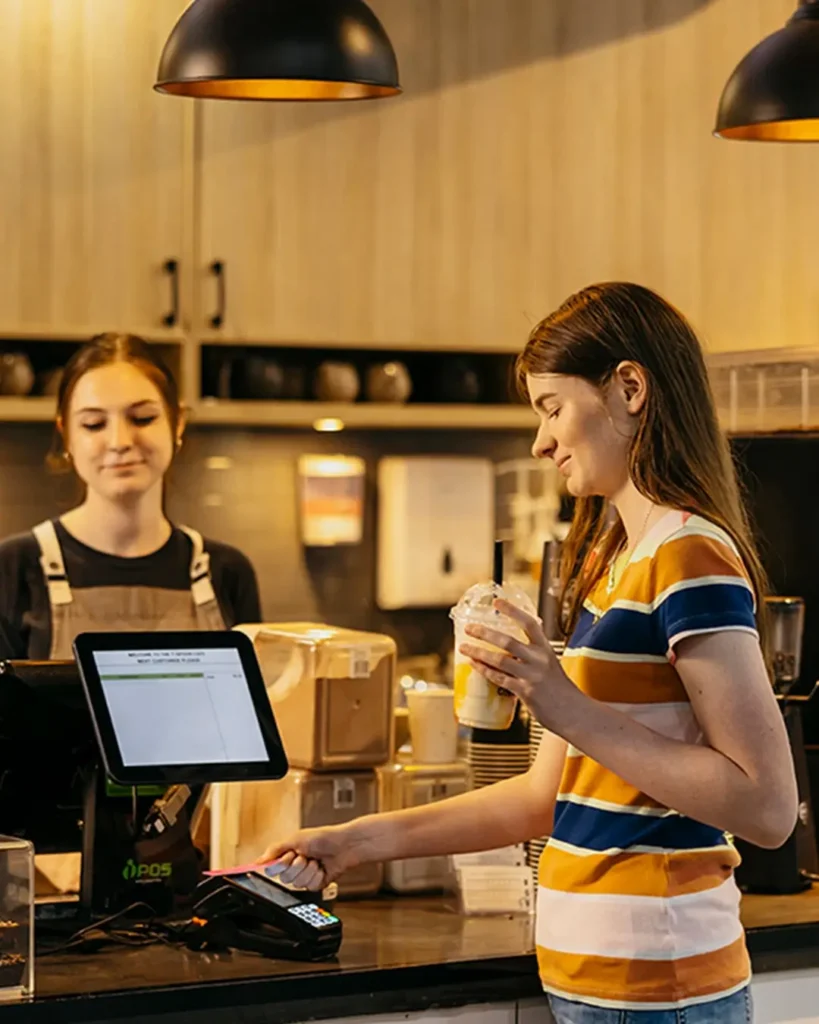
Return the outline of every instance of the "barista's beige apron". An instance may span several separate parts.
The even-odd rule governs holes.
[[[72,590],[66,572],[63,555],[53,522],[49,520],[34,527],[33,532],[40,549],[40,563],[47,587],[51,620],[50,660],[72,660],[73,656],[72,643],[80,632],[183,630],[222,630],[226,628],[212,584],[209,555],[205,550],[202,536],[196,530],[180,527],[193,543],[190,567],[190,592],[142,586],[104,586]]]
[[[180,527],[192,542],[189,592],[142,586],[111,586],[71,589],[58,536],[52,520],[34,526],[33,532],[40,549],[40,563],[47,587],[51,621],[51,642],[49,658],[53,660],[73,660],[73,640],[82,632],[184,630],[222,630],[226,628],[212,584],[209,555],[205,550],[202,536],[196,531],[184,526]],[[80,855],[56,854],[38,859],[36,888],[38,892],[71,892],[79,890]]]

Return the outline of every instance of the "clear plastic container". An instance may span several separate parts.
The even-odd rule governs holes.
[[[430,765],[395,762],[377,769],[378,783],[378,812],[386,812],[421,806],[464,793],[471,789],[471,776],[469,766],[464,762]],[[398,893],[412,893],[454,889],[455,877],[451,858],[447,856],[433,856],[391,861],[386,863],[384,880],[387,888]]]
[[[34,849],[32,844],[24,840],[0,835],[0,1003],[32,999],[34,992]]]
[[[373,770],[350,772],[318,773],[292,768],[283,780],[220,784],[212,787],[210,866],[216,869],[248,863],[261,856],[270,844],[305,828],[319,828],[341,824],[376,812],[378,808],[377,776]],[[338,897],[374,895],[381,887],[383,879],[383,863],[366,863],[344,873],[338,881]]]
[[[331,771],[373,767],[386,763],[392,754],[396,643],[388,636],[312,623],[239,625],[253,642],[290,765],[314,771]]]
[[[484,624],[523,641],[525,636],[518,623],[494,609],[494,601],[500,597],[535,616],[536,610],[532,600],[520,587],[507,583],[501,586],[493,582],[474,584],[450,611],[455,629],[454,672],[455,714],[462,725],[491,730],[506,730],[512,725],[518,700],[513,694],[498,688],[472,667],[460,652],[461,643],[468,642],[492,650],[492,646],[467,635],[465,629],[468,624]]]

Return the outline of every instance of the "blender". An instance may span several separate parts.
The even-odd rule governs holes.
[[[787,696],[798,681],[800,674],[805,607],[803,599],[799,597],[771,597],[766,598],[766,605],[769,631],[766,654],[772,672],[775,691],[778,695]]]

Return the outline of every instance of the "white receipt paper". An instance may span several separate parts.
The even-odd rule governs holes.
[[[267,762],[268,754],[239,653],[230,647],[209,649],[97,651],[94,657],[124,766],[130,767],[254,762]]]
[[[534,882],[531,869],[527,867],[482,864],[460,867],[456,869],[461,911],[464,915],[521,914],[534,914]]]

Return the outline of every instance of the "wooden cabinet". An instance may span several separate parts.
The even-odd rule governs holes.
[[[163,318],[172,311],[171,280],[163,268],[166,260],[178,260],[183,271],[190,227],[186,209],[186,119],[192,115],[189,106],[152,92],[158,58],[168,33],[186,0],[0,0],[0,122],[2,129],[0,168],[0,235],[3,257],[0,266],[0,333],[9,336],[84,336],[105,329],[130,330],[158,337],[180,333],[182,313],[174,326],[164,325]]]
[[[536,19],[540,0],[513,1],[513,18],[489,3],[383,0],[374,4],[398,51],[405,94],[396,100],[316,107],[202,104],[197,222],[201,225],[200,277],[205,282],[211,261],[225,261],[227,288],[226,319],[219,335],[229,340],[484,351],[519,349],[535,312],[544,312],[544,300],[531,302],[536,273],[531,261],[532,240],[528,144],[534,108],[525,95],[526,72],[499,66],[497,75],[483,77],[482,54],[501,65],[530,30],[520,11]]]
[[[532,325],[574,290],[600,279],[636,279],[660,290],[690,316],[713,352],[819,347],[818,203],[814,197],[819,147],[728,143],[711,137],[719,92],[742,54],[791,15],[795,0],[669,0],[648,4],[617,0],[602,4],[506,0],[372,0],[397,49],[405,93],[395,100],[317,105],[192,102],[155,94],[151,88],[162,44],[187,0],[0,0],[0,114],[2,118],[0,335],[81,336],[106,327],[187,337],[188,397],[196,397],[199,341],[474,351],[516,351]],[[171,282],[162,267],[168,258],[181,261],[181,312],[176,326],[162,325],[171,307]],[[215,261],[225,269],[220,280],[210,270]]]
[[[397,47],[405,93],[393,101],[319,107],[206,104],[201,112],[200,275],[211,260],[225,260],[228,290],[225,339],[487,350],[519,349],[532,325],[573,291],[598,279],[633,279],[659,289],[690,316],[713,352],[816,346],[819,341],[819,275],[815,272],[819,211],[812,184],[819,173],[819,147],[741,144],[716,140],[711,134],[721,90],[738,60],[765,35],[785,24],[795,0],[687,0],[683,3],[546,3],[542,0],[371,0]]]

